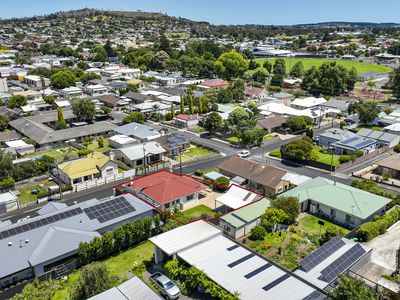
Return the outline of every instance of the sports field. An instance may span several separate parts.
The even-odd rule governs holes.
[[[287,72],[289,72],[295,63],[301,61],[303,65],[305,70],[306,70],[314,66],[318,67],[319,66],[326,62],[331,62],[335,61],[338,64],[342,65],[346,68],[351,69],[349,68],[355,67],[359,75],[363,73],[372,71],[377,72],[384,72],[382,73],[390,72],[392,69],[389,67],[375,64],[359,62],[343,60],[320,59],[314,58],[282,58],[285,59]],[[260,64],[264,64],[262,63],[267,60],[274,64],[275,58],[269,58],[267,59],[259,59],[255,60]]]

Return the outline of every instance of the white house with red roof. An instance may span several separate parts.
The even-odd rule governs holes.
[[[193,127],[198,125],[199,121],[198,115],[194,114],[187,114],[189,115],[182,114],[178,114],[175,118],[175,124],[179,127],[187,128],[189,127]]]
[[[219,90],[225,88],[229,86],[229,82],[228,81],[216,78],[214,79],[210,79],[202,82],[201,85],[199,85],[196,87],[200,90],[206,90],[210,89]]]
[[[178,207],[179,209],[183,209],[187,206],[191,206],[197,202],[198,202],[200,192],[208,188],[208,187],[195,180],[189,176],[185,175],[180,175],[163,170],[130,181],[126,188],[139,197],[162,210],[169,208]]]

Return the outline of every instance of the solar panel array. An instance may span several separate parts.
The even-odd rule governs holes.
[[[32,230],[37,228],[42,227],[67,218],[77,215],[81,214],[83,212],[81,208],[76,208],[69,210],[37,220],[27,223],[22,224],[22,225],[5,230],[0,232],[0,240],[3,239],[14,236],[18,234]]]
[[[229,264],[228,265],[229,268],[232,268],[238,265],[251,258],[255,256],[255,254],[253,253],[251,253],[247,255]]]
[[[96,219],[101,223],[109,221],[124,215],[128,213],[134,212],[136,210],[124,197],[121,197],[106,201],[93,206],[83,209],[86,214],[91,220]]]
[[[363,147],[368,145],[373,141],[371,140],[366,140],[364,141],[363,141],[355,145],[356,149],[357,148]]]
[[[351,138],[346,140],[341,142],[341,143],[346,145],[355,141],[359,139],[359,137],[353,137]]]
[[[287,273],[285,274],[273,281],[267,285],[262,288],[266,291],[267,291],[271,289],[284,281],[289,278],[290,278],[290,275]]]
[[[168,143],[170,144],[170,148],[174,149],[179,147],[179,146],[183,144],[187,141],[185,137],[186,136],[184,136],[180,134],[176,134],[175,136],[170,136],[172,137],[167,138]]]
[[[311,270],[343,246],[346,244],[344,242],[340,237],[336,236],[335,237],[324,244],[319,248],[306,257],[300,262],[300,266],[307,272]]]
[[[337,259],[331,264],[321,271],[322,278],[321,279],[329,283],[329,282],[333,281],[336,277],[342,273],[350,267],[367,252],[364,249],[360,244],[357,244],[354,246]]]

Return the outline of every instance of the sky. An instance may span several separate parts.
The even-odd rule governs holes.
[[[380,22],[393,22],[400,23],[400,0],[394,0],[311,0],[179,0],[29,0],[11,1],[1,0],[5,2],[0,10],[0,18],[9,18],[48,14],[54,12],[87,7],[101,9],[162,12],[172,16],[182,17],[197,21],[205,21],[215,24],[244,24],[287,25],[333,21]]]

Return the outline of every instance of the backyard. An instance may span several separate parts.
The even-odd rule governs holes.
[[[296,62],[302,62],[305,70],[306,70],[314,66],[318,67],[319,66],[326,62],[335,62],[338,64],[343,66],[348,69],[355,67],[358,74],[360,74],[371,71],[375,72],[379,72],[386,73],[391,71],[392,69],[389,67],[375,64],[359,62],[343,60],[322,59],[314,58],[283,58],[286,63],[286,69],[288,73],[293,66]],[[261,65],[264,61],[268,60],[272,63],[276,60],[273,58],[269,58],[267,59],[258,59],[257,62]]]
[[[27,203],[36,202],[38,198],[36,194],[32,194],[32,190],[34,189],[38,189],[40,193],[47,192],[47,187],[56,185],[56,183],[47,179],[41,181],[29,183],[17,186],[16,189],[21,194],[18,196],[20,205],[27,204]]]
[[[383,127],[377,126],[359,125],[361,126],[357,126],[354,130],[358,132],[359,131],[363,128],[365,128],[378,131],[382,131],[383,129]]]
[[[147,265],[152,262],[153,250],[153,245],[148,241],[147,241],[139,245],[128,250],[122,252],[104,261],[107,267],[111,274],[115,275],[121,278],[121,281],[125,281],[124,277],[130,271],[143,279],[143,268],[138,268],[137,266],[142,264]],[[62,283],[63,289],[57,290],[55,294],[52,298],[52,300],[62,300],[69,299],[70,290],[78,280],[80,270],[79,269],[72,273],[68,276],[68,280]],[[136,269],[133,272],[132,269]]]
[[[267,234],[264,240],[252,241],[247,238],[245,238],[243,242],[248,246],[263,255],[286,268],[292,270],[296,268],[301,260],[317,248],[320,246],[320,238],[325,232],[327,228],[332,227],[338,230],[342,236],[348,233],[348,230],[330,222],[324,220],[325,225],[321,226],[318,224],[319,218],[308,214],[303,214],[297,225],[290,226],[288,232],[283,230]]]
[[[181,212],[178,212],[172,215],[175,217],[175,218],[185,223],[188,222],[195,220],[215,217],[218,214],[214,212],[207,206],[203,204],[199,205]]]
[[[69,146],[65,146],[65,147],[54,149],[47,150],[39,152],[35,152],[25,155],[25,157],[41,156],[45,156],[45,155],[53,158],[60,162],[64,161],[65,156],[69,154],[72,155],[77,155],[77,151],[78,150],[73,147]]]
[[[89,150],[94,151],[100,152],[102,153],[107,152],[111,150],[111,148],[109,145],[109,139],[105,138],[103,138],[103,145],[100,147],[98,142],[95,138],[87,147]]]

